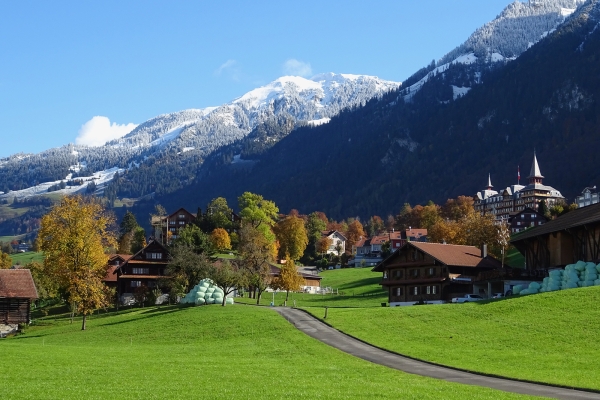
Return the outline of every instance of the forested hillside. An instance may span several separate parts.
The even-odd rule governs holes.
[[[383,215],[398,211],[404,202],[421,203],[431,199],[438,202],[463,194],[473,194],[484,186],[489,172],[497,188],[515,183],[518,165],[525,178],[535,149],[546,182],[572,198],[585,187],[598,182],[596,150],[600,144],[600,60],[596,52],[600,45],[600,12],[597,1],[589,1],[556,31],[503,68],[483,70],[481,85],[475,86],[467,95],[454,99],[448,84],[474,65],[451,65],[446,73],[436,74],[407,102],[393,93],[360,109],[341,113],[326,125],[296,129],[263,154],[252,168],[239,168],[233,163],[205,173],[193,188],[157,200],[173,208],[177,204],[191,207],[223,194],[232,200],[247,189],[275,200],[282,210],[297,208],[302,212],[321,210],[333,217],[353,215]]]

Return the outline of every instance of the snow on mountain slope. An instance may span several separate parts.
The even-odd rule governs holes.
[[[403,97],[405,101],[410,101],[426,82],[438,74],[446,71],[453,65],[465,65],[480,64],[484,66],[499,62],[511,61],[515,59],[526,50],[558,27],[570,15],[580,6],[585,3],[585,0],[536,0],[527,2],[515,1],[510,4],[492,21],[479,28],[462,44],[441,58],[436,64],[435,68],[431,70],[417,82],[406,88]],[[473,83],[480,83],[478,80],[480,71],[475,71],[473,77]]]
[[[199,110],[189,110],[159,116],[142,124],[123,138],[108,143],[109,146],[131,146],[135,148],[158,146],[167,146],[181,151],[186,148],[205,154],[223,145],[245,136],[260,123],[274,116],[289,115],[297,122],[305,122],[333,117],[344,109],[363,105],[368,101],[400,86],[399,82],[384,81],[376,77],[357,75],[328,73],[318,75],[310,79],[292,76],[284,76],[262,87],[253,90],[225,105]]]

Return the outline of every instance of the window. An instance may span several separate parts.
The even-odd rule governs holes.
[[[413,269],[411,273],[412,277],[415,278],[419,277],[419,269]]]
[[[435,268],[429,268],[428,271],[428,275],[431,276],[435,275]]]
[[[428,295],[431,294],[431,286],[427,286],[426,288],[426,292]]]
[[[149,273],[149,268],[133,268],[132,271],[133,274],[146,275],[150,274]]]
[[[403,271],[401,270],[396,270],[395,269],[393,277],[394,276],[396,278],[402,278],[403,274]]]
[[[432,286],[432,294],[436,294],[437,292],[437,286]]]
[[[396,296],[401,296],[403,295],[403,291],[402,288],[396,288]]]
[[[175,225],[176,223],[176,221],[170,221],[169,224],[171,225]]]
[[[419,295],[419,287],[415,286],[414,288],[413,286],[413,295]]]
[[[185,215],[183,214],[179,214],[179,218],[181,219],[185,218]]]
[[[141,281],[131,281],[131,282],[130,286],[133,287],[141,287],[142,285],[141,286]]]
[[[162,253],[152,253],[148,252],[150,253],[146,253],[146,259],[162,259]]]
[[[185,221],[179,221],[179,225],[185,225]]]

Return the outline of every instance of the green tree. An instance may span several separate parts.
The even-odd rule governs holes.
[[[129,211],[127,211],[124,216],[120,224],[120,231],[121,235],[123,235],[127,233],[135,231],[135,230],[139,225],[136,219],[134,214]]]
[[[248,281],[246,272],[239,261],[238,259],[232,263],[227,260],[215,262],[210,269],[209,278],[213,281],[214,285],[223,290],[224,294],[222,303],[222,307],[226,305],[227,296],[235,291],[236,289],[244,287]]]
[[[219,197],[212,200],[207,206],[203,219],[203,225],[207,225],[205,232],[211,232],[217,228],[221,228],[227,230],[231,228],[232,222],[231,220],[232,210],[228,205],[226,199],[222,197]]]
[[[44,265],[45,271],[58,286],[63,288],[67,294],[71,303],[75,305],[77,311],[83,314],[82,331],[86,329],[86,316],[108,303],[105,287],[102,281],[106,274],[106,266],[109,258],[104,252],[104,248],[113,247],[116,241],[114,235],[109,229],[113,222],[113,218],[107,214],[101,205],[92,199],[77,196],[73,197],[65,197],[42,218],[39,236],[41,243],[41,248],[45,255]]]
[[[174,242],[174,246],[184,244],[193,249],[193,251],[199,254],[204,253],[208,255],[213,254],[215,250],[211,242],[210,237],[197,226],[193,224],[188,224],[180,231],[177,238]]]
[[[254,294],[259,305],[260,299],[262,294],[270,282],[270,265],[273,261],[276,253],[273,241],[269,241],[259,230],[251,225],[243,222],[239,233],[240,237],[238,252],[244,267],[248,273],[248,283],[254,290]]]
[[[160,283],[169,288],[172,294],[179,296],[185,295],[201,280],[209,276],[211,269],[211,263],[206,254],[201,254],[196,252],[194,246],[186,242],[176,242],[170,249],[171,259],[166,269],[166,274],[169,278]]]
[[[551,214],[549,209],[544,198],[539,202],[538,211],[538,212],[548,218],[550,218]]]
[[[261,195],[245,192],[238,198],[238,202],[240,210],[240,215],[244,223],[248,224],[263,234],[268,241],[274,241],[275,237],[271,229],[275,223],[279,210],[274,202],[264,199]]]

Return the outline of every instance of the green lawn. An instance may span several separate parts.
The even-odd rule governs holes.
[[[330,287],[342,294],[348,295],[367,294],[382,293],[383,290],[379,283],[382,281],[382,273],[378,272],[372,272],[372,267],[367,267],[363,268],[348,268],[336,270],[327,270],[320,273],[323,278],[321,284],[322,287]]]
[[[523,268],[525,264],[525,259],[523,255],[515,248],[514,247],[510,247],[506,253],[505,264],[515,268]]]
[[[4,368],[0,378],[3,396],[7,398],[30,399],[83,398],[87,399],[118,398],[161,399],[165,398],[348,399],[514,399],[527,397],[406,374],[352,357],[312,339],[299,331],[270,309],[237,305],[225,307],[213,306],[180,308],[176,306],[128,310],[117,315],[104,315],[90,319],[87,331],[79,331],[79,323],[70,325],[66,319],[47,319],[38,321],[42,326],[29,327],[25,334],[0,341],[0,354]]]
[[[421,359],[474,371],[542,382],[585,388],[600,389],[600,348],[598,344],[600,313],[600,287],[591,287],[478,303],[363,309],[329,309],[327,322],[342,331],[380,347]],[[324,312],[322,308],[311,308],[307,311],[322,319]]]
[[[329,287],[333,289],[333,294],[324,294],[290,293],[288,305],[293,305],[295,299],[297,307],[381,307],[381,303],[387,302],[388,298],[387,292],[384,292],[379,284],[383,274],[371,272],[372,267],[367,268],[348,268],[336,270],[329,270],[319,273],[323,278],[321,282],[321,287]],[[269,305],[273,300],[273,293],[264,293],[261,299],[261,305]],[[275,293],[275,305],[284,305],[286,293]],[[236,302],[248,304],[255,304],[257,300],[246,298],[236,298]]]
[[[11,254],[10,256],[14,264],[18,263],[23,266],[31,262],[35,261],[43,264],[44,256],[43,252],[27,252],[23,253],[19,253]]]

